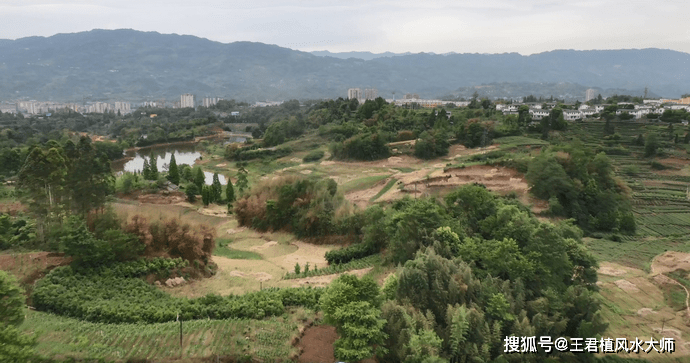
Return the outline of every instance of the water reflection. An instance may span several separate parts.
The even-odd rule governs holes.
[[[112,165],[114,172],[140,172],[143,170],[144,160],[149,159],[151,155],[156,156],[158,171],[164,173],[168,171],[170,161],[173,154],[175,155],[176,162],[178,166],[185,165],[193,166],[196,161],[201,158],[201,153],[196,151],[194,145],[177,145],[173,147],[163,147],[147,148],[134,151],[128,151],[126,154],[127,159],[119,162],[113,162]],[[213,179],[213,173],[208,172],[204,172],[205,176],[205,183],[211,186]],[[226,178],[223,175],[219,175],[219,180],[223,186],[227,184]]]

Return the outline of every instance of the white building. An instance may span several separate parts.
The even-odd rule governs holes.
[[[105,113],[109,111],[112,107],[107,103],[101,102],[97,102],[92,104],[87,107],[87,112],[90,113]]]
[[[131,113],[131,104],[127,102],[115,102],[114,107],[114,112],[120,112],[120,114],[124,115],[130,113]]]
[[[548,117],[550,112],[547,110],[532,108],[530,108],[529,112],[532,119],[535,120],[540,120],[544,118],[544,117]]]
[[[584,118],[583,117],[583,115],[581,111],[571,110],[563,110],[563,116],[566,121],[573,121]]]
[[[589,101],[596,98],[596,91],[593,89],[587,89],[586,91],[585,98],[585,102]]]
[[[187,108],[189,107],[194,108],[196,105],[195,96],[192,94],[183,94],[181,97],[180,104],[180,108]]]
[[[362,92],[360,88],[352,88],[348,89],[348,99],[362,99]]]
[[[211,97],[206,97],[202,99],[202,106],[207,107],[207,108],[212,106],[218,103],[223,98]]]
[[[369,88],[364,90],[364,99],[367,100],[373,100],[377,98],[378,97],[377,90],[374,88]]]

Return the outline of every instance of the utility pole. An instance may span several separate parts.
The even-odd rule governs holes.
[[[182,325],[182,321],[179,317],[179,312],[177,315],[177,320],[179,321],[180,325],[180,358],[182,358],[183,346],[183,336]]]

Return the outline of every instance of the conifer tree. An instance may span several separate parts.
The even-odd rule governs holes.
[[[227,182],[226,191],[226,199],[227,203],[231,203],[235,201],[234,189],[232,183],[230,179],[228,178]]]
[[[180,180],[180,175],[178,167],[176,163],[174,152],[171,157],[168,174],[168,180],[174,184],[179,186]]]
[[[208,206],[209,205],[211,201],[210,202],[211,195],[209,186],[203,185],[202,188],[202,194],[201,192],[202,198],[202,202],[204,206]]]
[[[150,163],[149,165],[148,159],[144,158],[144,162],[143,166],[142,175],[146,181],[151,179],[150,175],[151,175]]]
[[[219,180],[219,178],[218,173],[214,173],[213,177],[213,181],[211,187],[211,195],[210,202],[212,203],[221,202],[222,198],[222,186]]]
[[[159,175],[158,169],[157,166],[157,158],[152,152],[149,157],[150,175],[150,180],[157,180]]]
[[[204,186],[205,182],[205,177],[203,172],[201,168],[199,167],[195,167],[194,178],[194,184],[196,184],[199,191],[202,191],[202,187]]]

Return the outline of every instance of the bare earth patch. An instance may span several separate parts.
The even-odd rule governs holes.
[[[297,362],[303,363],[335,362],[334,351],[333,345],[338,337],[335,327],[326,325],[316,325],[306,329],[303,336],[300,340],[298,346],[302,352]]]
[[[303,267],[307,262],[311,267],[316,266],[319,268],[327,267],[328,263],[325,257],[325,253],[338,247],[333,245],[314,245],[299,241],[291,242],[291,245],[296,246],[297,250],[291,254],[267,259],[271,262],[287,271],[293,271],[296,263],[298,263]]]
[[[227,206],[222,206],[214,204],[211,204],[211,205],[201,208],[198,209],[197,212],[204,215],[215,216],[223,217],[227,216],[227,210],[228,212]]]
[[[667,251],[665,253],[655,257],[652,262],[651,267],[651,274],[653,275],[675,271],[680,269],[685,270],[690,270],[690,253],[677,252],[673,251]]]
[[[601,262],[598,271],[599,275],[600,274],[612,276],[620,276],[624,275],[628,272],[627,268],[617,264],[610,262]]]
[[[627,280],[623,279],[619,280],[614,281],[614,284],[623,290],[630,293],[635,293],[641,291],[633,283]]]
[[[254,246],[249,249],[249,250],[254,252],[267,249],[278,244],[279,243],[275,241],[271,241],[259,246]]]

